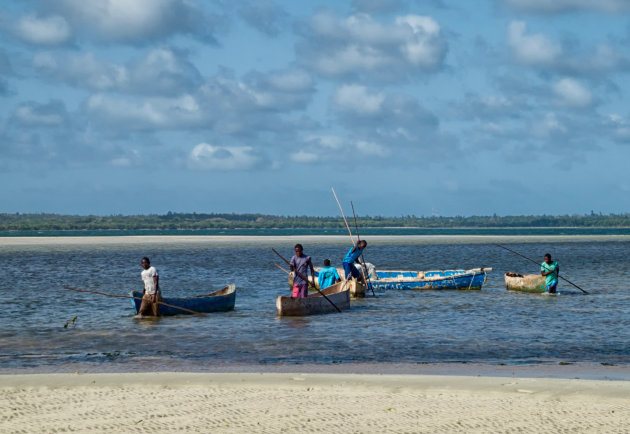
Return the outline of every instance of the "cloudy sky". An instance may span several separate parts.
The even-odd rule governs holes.
[[[5,0],[0,6],[0,212],[46,212],[92,214],[187,212],[255,212],[296,215],[338,215],[330,189],[333,185],[345,205],[353,200],[359,214],[388,215],[552,214],[629,211],[630,183],[630,0],[330,0],[223,0]]]

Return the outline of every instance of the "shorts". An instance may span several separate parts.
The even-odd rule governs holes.
[[[343,265],[345,273],[345,277],[347,280],[350,275],[355,278],[361,278],[361,275],[355,266],[351,263],[344,262]]]
[[[556,290],[558,282],[556,281],[555,281],[548,285],[546,285],[547,291],[547,292],[552,293],[556,293]]]
[[[142,298],[141,304],[139,309],[138,314],[142,316],[159,316],[159,306],[158,302],[162,301],[161,293],[158,290],[157,295],[156,303],[153,302],[153,294],[150,295],[145,293]]]
[[[292,297],[295,298],[306,298],[308,293],[308,284],[294,284],[293,286]]]

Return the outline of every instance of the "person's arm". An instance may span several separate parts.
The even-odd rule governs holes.
[[[154,275],[153,277],[153,281],[155,289],[153,300],[155,303],[157,300],[157,296],[159,289],[159,277],[158,275]]]
[[[294,257],[292,257],[290,261],[290,265],[289,263],[290,269],[291,271],[295,271],[294,261]]]
[[[551,273],[548,271],[544,271],[549,269],[543,264],[541,266],[541,274],[542,276],[546,276]]]
[[[333,268],[333,270],[335,282],[336,283],[341,281],[340,277],[336,269],[337,268]]]

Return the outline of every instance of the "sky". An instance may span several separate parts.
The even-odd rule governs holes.
[[[347,214],[352,200],[359,215],[379,216],[582,214],[591,212],[616,213],[629,212],[630,174],[630,0],[356,0],[352,1],[246,0],[6,0],[0,3],[0,212],[46,212],[68,214],[139,214],[175,212],[222,212],[330,216],[340,214],[330,188],[335,188]]]

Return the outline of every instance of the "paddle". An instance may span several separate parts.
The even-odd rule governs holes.
[[[536,261],[519,253],[504,246],[498,244],[494,244],[497,246],[513,253],[527,260],[536,264],[536,266],[540,264]],[[589,294],[590,293],[570,281],[562,276],[561,277],[558,272],[558,277],[580,290],[585,294]]]
[[[321,294],[337,311],[341,313],[341,311],[323,292],[312,283],[308,280],[308,278],[301,273],[300,273],[296,268],[295,273],[309,284]],[[290,262],[288,261],[279,253],[273,248],[270,249],[279,256],[287,265],[291,266]]]
[[[128,298],[138,300],[142,300],[142,298],[112,294],[105,293],[97,291],[85,290],[75,288],[64,285],[63,288],[69,290],[77,292],[98,294],[109,297],[120,298]],[[177,309],[188,312],[192,314],[198,315],[202,315],[202,313],[198,312],[192,310],[177,306],[168,304],[162,301],[158,301],[157,303],[169,307]]]
[[[357,246],[358,241],[355,243],[352,233],[350,229],[346,218],[341,205],[339,201],[335,191],[333,187],[331,187],[332,192],[335,198],[338,205],[346,226],[347,228],[352,242],[355,247]],[[361,270],[364,280],[364,281],[367,285],[367,277],[362,265]],[[372,291],[374,296],[375,295],[371,285],[369,285],[369,287]]]
[[[368,286],[372,292],[374,297],[375,295],[371,281],[365,265],[365,261],[363,252],[361,252],[361,264],[364,271],[363,276],[364,274],[364,278],[367,277],[367,280]],[[353,213],[358,242],[360,241],[360,237],[357,220],[355,210],[353,204],[351,200],[351,205]]]

